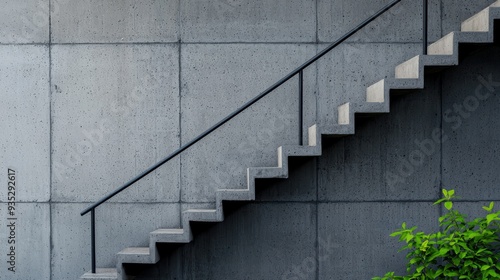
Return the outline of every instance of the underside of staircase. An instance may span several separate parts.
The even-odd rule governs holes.
[[[401,64],[396,67],[395,78],[384,79],[368,87],[366,91],[366,101],[358,103],[346,103],[338,107],[338,123],[326,125],[315,124],[308,128],[308,141],[302,146],[298,145],[284,146],[278,148],[278,161],[276,167],[252,167],[247,169],[247,189],[219,189],[216,194],[216,204],[215,209],[191,209],[183,212],[181,220],[182,228],[170,229],[158,229],[150,233],[149,247],[137,247],[127,248],[117,254],[117,263],[116,268],[97,269],[96,273],[86,273],[80,279],[128,279],[122,264],[132,263],[139,264],[156,264],[159,260],[159,254],[156,243],[189,243],[193,238],[190,222],[220,222],[224,220],[223,201],[250,201],[255,199],[255,180],[263,178],[288,178],[289,166],[289,157],[316,157],[322,155],[322,137],[340,137],[355,134],[355,114],[368,114],[389,113],[391,94],[401,94],[424,88],[424,72],[429,71],[435,71],[451,66],[458,65],[460,59],[459,50],[471,45],[493,43],[495,39],[495,20],[500,20],[500,0],[493,4],[462,23],[461,31],[448,34],[428,47],[428,55],[418,55]]]

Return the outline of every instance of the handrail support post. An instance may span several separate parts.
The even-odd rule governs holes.
[[[423,54],[426,55],[427,55],[428,40],[428,0],[423,0]]]
[[[303,86],[303,71],[302,69],[299,73],[299,99],[298,103],[299,109],[299,145],[303,146]]]
[[[96,274],[96,259],[95,232],[95,208],[91,210],[91,255],[92,269],[92,273]]]

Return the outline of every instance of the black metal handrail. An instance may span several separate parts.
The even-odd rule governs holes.
[[[102,204],[123,191],[152,172],[198,142],[232,119],[270,93],[294,77],[298,75],[299,77],[299,144],[303,145],[303,71],[312,64],[356,33],[403,0],[396,0],[385,6],[376,13],[364,21],[323,50],[284,77],[257,96],[246,103],[241,107],[217,123],[195,138],[172,153],[164,159],[149,168],[119,188],[110,193],[81,212],[81,217],[91,211],[91,219],[92,273],[96,273],[95,229],[95,209]],[[423,17],[423,34],[424,55],[427,51],[427,20],[428,0],[423,0],[424,4]]]

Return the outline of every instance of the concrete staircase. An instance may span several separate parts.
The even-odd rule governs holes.
[[[117,268],[98,269],[96,274],[88,273],[84,274],[81,279],[93,280],[104,279],[128,279],[123,267],[124,263],[153,264],[159,262],[159,254],[155,243],[189,243],[193,238],[190,222],[220,222],[224,220],[223,201],[249,201],[255,199],[255,178],[288,178],[288,157],[307,157],[320,156],[322,152],[322,136],[337,137],[354,134],[355,130],[355,114],[389,113],[390,93],[396,91],[407,92],[408,90],[424,88],[424,70],[438,69],[448,66],[459,65],[459,44],[471,44],[492,43],[494,39],[494,19],[500,19],[500,0],[462,23],[461,32],[453,32],[445,36],[428,47],[428,55],[418,55],[397,66],[394,79],[384,79],[367,88],[365,102],[357,103],[346,103],[338,107],[338,123],[326,126],[313,125],[308,130],[308,141],[307,146],[294,145],[278,147],[278,161],[276,167],[253,167],[247,169],[247,189],[221,189],[216,192],[216,209],[191,209],[182,213],[182,228],[172,229],[158,229],[150,233],[149,247],[137,247],[127,248],[117,254]]]

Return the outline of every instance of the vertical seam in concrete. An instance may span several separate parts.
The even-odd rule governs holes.
[[[49,98],[49,201],[48,205],[49,209],[49,261],[49,279],[52,279],[52,275],[53,259],[52,255],[53,241],[53,231],[52,208],[52,166],[53,168],[52,159],[52,153],[53,149],[52,144],[53,143],[52,139],[53,135],[52,130],[52,93],[51,89],[52,81],[52,52],[51,39],[52,35],[51,24],[51,4],[52,0],[48,0],[49,4],[48,15],[49,19],[48,24],[48,30],[49,42],[48,46],[49,72],[49,86],[48,90]]]
[[[182,119],[181,121],[182,115],[182,82],[181,71],[182,67],[181,65],[182,61],[181,59],[182,51],[181,53],[182,41],[181,35],[182,23],[181,0],[178,0],[178,59],[178,91],[179,101],[178,105],[179,115],[178,123],[179,129],[179,147],[182,146]],[[179,212],[179,216],[181,225],[182,227],[182,167],[182,153],[179,156],[179,204],[180,205]]]
[[[440,34],[439,34],[441,39],[443,36],[444,31],[443,28],[443,23],[444,5],[443,1],[444,0],[440,1]]]
[[[318,1],[320,0],[316,0],[315,3],[315,9],[316,25],[316,44],[318,44],[319,40],[319,30],[318,13]]]
[[[182,63],[181,59],[182,51],[182,43],[180,39],[179,38],[178,47],[178,99],[179,97],[178,105],[179,115],[178,124],[179,130],[178,128],[179,136],[179,147],[183,146],[182,145],[182,82],[181,71],[182,67],[181,63]],[[179,157],[179,202],[182,202],[182,154],[180,154]],[[180,207],[180,214],[182,214],[182,210]]]
[[[182,65],[182,61],[181,57],[182,53],[182,13],[181,8],[182,4],[181,0],[178,0],[178,72],[178,77],[179,105],[179,148],[182,144],[182,78],[181,73]],[[179,219],[180,227],[182,227],[182,188],[182,153],[179,157]],[[182,248],[180,255],[180,272],[181,277],[184,277],[185,267],[185,248]]]

